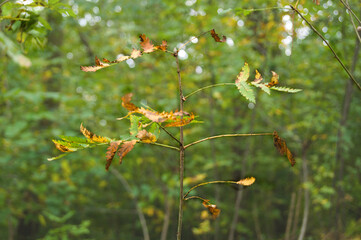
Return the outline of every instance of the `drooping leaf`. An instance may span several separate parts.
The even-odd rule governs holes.
[[[125,95],[122,98],[122,106],[127,109],[127,110],[133,112],[131,111],[135,111],[138,110],[138,106],[137,108],[133,103],[130,102],[133,95],[132,93],[129,93]]]
[[[253,184],[255,182],[255,178],[253,177],[248,177],[250,178],[245,178],[238,181],[237,184],[245,186],[249,186]]]
[[[117,153],[120,159],[119,163],[121,164],[122,163],[122,159],[133,149],[135,144],[136,144],[137,140],[133,140],[131,141],[127,141],[122,144]]]
[[[139,36],[140,40],[140,44],[143,49],[143,52],[146,53],[150,53],[154,51],[155,50],[156,50],[154,46],[154,44],[152,44],[152,43],[149,39],[145,34],[142,34]]]
[[[143,142],[146,143],[151,143],[156,142],[157,139],[156,138],[152,133],[148,132],[147,131],[143,129],[144,130],[139,131],[137,135],[135,136]]]
[[[193,113],[191,113],[190,116],[184,117],[182,118],[184,119],[177,118],[179,119],[175,119],[175,121],[167,124],[166,123],[165,127],[178,127],[186,125],[193,121],[195,117]]]
[[[224,36],[222,36],[222,40],[217,33],[216,33],[214,29],[213,29],[211,30],[210,31],[211,35],[216,42],[226,42],[226,37]]]
[[[106,156],[106,170],[108,170],[111,164],[116,152],[117,152],[118,148],[122,141],[114,141],[113,143],[112,141],[107,149]]]
[[[272,76],[271,80],[267,85],[267,87],[272,87],[278,84],[279,82],[279,77],[277,73],[273,71],[270,72],[272,72]]]
[[[92,142],[103,143],[108,143],[110,140],[107,138],[106,137],[98,136],[93,133],[84,127],[82,123],[81,122],[80,130],[83,135],[87,138],[91,140]]]
[[[210,202],[203,201],[203,203],[202,203],[204,207],[208,209],[208,210],[211,214],[214,220],[215,219],[219,216],[219,215],[221,211],[222,210],[218,209],[216,205],[212,204],[208,203]]]
[[[281,155],[286,155],[288,159],[291,164],[291,166],[294,166],[296,162],[295,161],[294,157],[290,150],[288,148],[286,143],[284,139],[280,138],[277,132],[275,130],[273,134],[274,145]]]
[[[283,92],[296,93],[302,91],[302,89],[296,89],[285,87],[280,86],[276,87],[278,86],[274,86],[269,88],[272,90],[274,90]]]

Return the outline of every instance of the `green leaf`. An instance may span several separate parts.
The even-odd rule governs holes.
[[[46,159],[49,161],[51,161],[59,159],[69,154],[70,153],[66,153],[59,155],[55,157],[49,158]]]
[[[239,91],[245,98],[251,102],[256,103],[255,98],[255,97],[254,93],[251,87],[247,82],[243,81],[238,81],[240,82],[236,82],[236,85],[239,90]]]
[[[246,61],[244,65],[241,70],[241,71],[238,75],[236,81],[236,85],[237,83],[238,82],[246,82],[248,80],[249,76],[249,74],[250,70],[247,62]]]
[[[270,90],[265,84],[261,83],[257,83],[251,82],[252,85],[259,88],[265,92],[269,95],[270,95]]]
[[[130,129],[130,133],[132,136],[136,136],[139,130],[141,130],[140,123],[139,125],[141,118],[141,117],[133,115],[131,115],[130,118],[130,126],[129,131]]]
[[[79,149],[85,148],[89,147],[89,144],[85,144],[70,142],[59,140],[53,140],[53,142],[59,144],[68,148],[72,151],[77,151]]]
[[[59,137],[63,140],[68,142],[81,143],[88,144],[93,143],[88,139],[79,137],[69,136],[60,135]]]
[[[276,87],[274,86],[269,89],[274,90],[282,92],[296,93],[302,91],[302,89],[296,89],[285,87]]]
[[[51,31],[52,29],[50,25],[44,18],[40,17],[38,17],[38,21],[47,29]]]
[[[148,131],[153,134],[156,138],[157,140],[159,137],[160,133],[160,129],[158,124],[156,123],[152,123],[150,126]]]

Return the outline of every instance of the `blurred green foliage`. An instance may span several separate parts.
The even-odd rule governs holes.
[[[129,92],[134,92],[134,102],[142,103],[160,111],[169,111],[178,109],[176,68],[173,57],[157,53],[93,73],[80,72],[79,65],[92,65],[95,55],[114,60],[118,54],[128,55],[138,44],[138,35],[144,33],[157,44],[167,39],[170,50],[193,37],[213,28],[228,37],[226,44],[217,44],[209,37],[202,37],[188,45],[183,54],[181,65],[185,95],[208,84],[233,82],[246,61],[250,64],[252,73],[257,68],[265,79],[270,79],[272,70],[280,75],[280,84],[303,89],[302,93],[292,94],[275,93],[270,96],[260,90],[256,96],[256,105],[245,101],[234,86],[214,88],[193,96],[185,102],[185,111],[195,113],[204,124],[192,124],[185,127],[185,142],[189,143],[212,134],[261,132],[277,130],[296,154],[296,166],[290,169],[287,159],[280,156],[274,148],[271,137],[238,138],[209,141],[190,148],[186,156],[186,190],[201,181],[230,180],[253,176],[257,179],[254,185],[245,191],[238,214],[235,239],[284,239],[292,194],[296,194],[294,210],[294,237],[298,237],[303,215],[303,189],[309,189],[311,205],[305,239],[330,239],[334,230],[337,192],[336,186],[342,186],[344,193],[341,200],[344,213],[343,239],[360,239],[361,199],[360,169],[361,165],[360,138],[361,93],[354,88],[347,124],[342,130],[343,136],[342,155],[345,160],[343,179],[337,179],[336,146],[345,88],[348,77],[319,38],[285,7],[295,1],[276,0],[234,1],[229,0],[215,1],[173,1],[169,0],[121,1],[32,1],[7,1],[1,6],[0,30],[0,235],[0,239],[139,239],[143,237],[140,223],[136,210],[138,206],[145,216],[151,239],[158,239],[165,227],[169,230],[167,239],[175,237],[177,219],[178,185],[178,156],[174,151],[148,145],[136,146],[126,157],[121,165],[112,165],[128,182],[131,193],[116,176],[104,170],[106,147],[80,151],[57,161],[47,162],[47,158],[58,154],[51,141],[56,135],[80,136],[79,127],[81,122],[98,134],[116,138],[129,132],[128,122],[114,120],[127,114],[121,103],[121,96]],[[233,219],[237,190],[227,186],[219,187],[209,186],[199,189],[196,193],[211,199],[222,211],[216,222],[204,214],[204,207],[197,201],[188,201],[185,206],[183,239],[220,239],[228,236]],[[356,37],[348,15],[339,1],[322,1],[319,6],[310,1],[300,1],[299,9],[319,29],[335,48],[347,66],[352,66]],[[308,162],[308,181],[303,183],[302,159]],[[360,1],[352,0],[350,4],[356,13],[360,15]],[[358,59],[354,74],[359,81],[361,74],[360,61]],[[159,137],[165,144],[172,144],[171,140],[162,132]],[[250,12],[243,9],[274,8],[281,8]],[[163,223],[168,213],[170,221],[168,226]],[[179,134],[176,128],[171,130],[174,135]],[[308,142],[307,151],[302,147]]]

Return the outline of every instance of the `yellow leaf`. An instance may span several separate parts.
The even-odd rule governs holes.
[[[250,178],[245,178],[238,181],[237,184],[245,186],[249,186],[253,184],[255,182],[255,178],[253,177],[248,177]]]

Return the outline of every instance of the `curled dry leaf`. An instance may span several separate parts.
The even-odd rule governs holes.
[[[130,57],[134,59],[135,59],[141,56],[142,55],[140,50],[134,49],[133,49]]]
[[[110,141],[106,138],[101,136],[98,136],[93,133],[84,127],[82,123],[81,122],[80,129],[81,133],[87,138],[93,142],[104,143],[106,143]]]
[[[106,170],[108,170],[111,164],[116,152],[117,152],[118,148],[122,141],[114,141],[113,143],[112,141],[107,149],[106,156]]]
[[[270,72],[272,72],[272,76],[271,80],[267,85],[267,87],[272,87],[278,84],[279,83],[278,78],[279,80],[279,76],[276,72],[272,71]]]
[[[143,52],[146,53],[150,53],[154,51],[155,49],[154,44],[152,44],[152,43],[149,39],[145,34],[142,34],[139,36],[140,40],[140,44],[143,49]]]
[[[171,113],[163,112],[161,113],[154,111],[146,109],[143,108],[143,107],[138,109],[138,112],[142,114],[150,120],[154,122],[156,122],[160,123],[165,121],[170,118],[172,118],[173,114]]]
[[[190,116],[186,117],[185,117],[182,119],[177,119],[176,121],[166,124],[165,127],[180,127],[188,124],[193,121],[195,117],[193,113],[191,113]]]
[[[261,75],[258,71],[259,70],[255,70],[256,72],[254,81],[251,83],[254,83],[258,84],[262,82],[263,80],[262,76]]]
[[[211,35],[216,42],[226,42],[226,37],[224,36],[222,36],[222,40],[217,33],[216,33],[214,29],[213,29],[211,30],[210,31]]]
[[[286,155],[288,159],[291,164],[291,166],[294,166],[296,162],[295,161],[294,157],[290,150],[288,148],[286,143],[283,139],[279,137],[278,133],[275,130],[273,134],[274,145],[278,151],[279,151],[281,155]]]
[[[65,146],[54,140],[52,140],[54,143],[56,148],[61,151],[64,152],[72,152],[74,151],[70,149],[66,146]]]
[[[222,210],[218,209],[216,205],[212,204],[208,203],[210,202],[203,201],[203,203],[202,203],[204,207],[208,209],[208,210],[211,214],[214,220],[215,219],[219,216],[219,215],[221,211]]]
[[[141,132],[140,130],[136,136],[138,138],[143,142],[146,143],[151,143],[156,142],[157,139],[156,139],[155,135],[151,134],[153,133],[148,132],[145,130],[141,130]]]
[[[131,93],[129,93],[127,94],[122,97],[122,106],[128,110],[129,111],[134,112],[132,111],[136,111],[138,110],[138,106],[137,108],[132,102],[131,104],[131,101],[133,94]]]
[[[255,178],[253,177],[247,177],[249,178],[245,178],[238,181],[237,184],[245,186],[249,186],[253,184],[255,182]]]
[[[163,40],[161,45],[154,47],[158,50],[165,51],[167,51],[167,41]]]
[[[122,159],[133,149],[135,144],[136,144],[137,140],[133,140],[131,141],[127,141],[122,144],[117,153],[120,159],[119,163],[121,164],[122,163]]]

